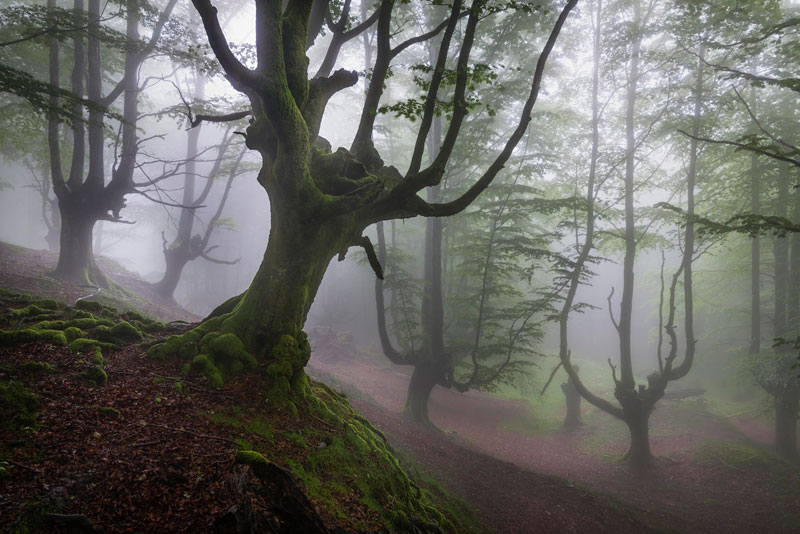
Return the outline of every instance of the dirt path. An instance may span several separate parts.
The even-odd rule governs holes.
[[[764,428],[747,421],[729,421],[704,411],[695,401],[663,402],[652,418],[652,444],[654,452],[662,458],[657,468],[643,478],[615,460],[627,449],[625,426],[602,413],[587,408],[585,417],[592,422],[575,433],[556,432],[546,435],[522,435],[509,429],[524,427],[530,409],[525,402],[505,400],[474,392],[463,395],[437,387],[430,404],[431,419],[441,428],[458,434],[460,446],[444,436],[422,438],[418,429],[408,426],[398,415],[402,410],[408,378],[400,369],[378,369],[364,363],[351,361],[329,362],[311,361],[317,370],[365,393],[352,403],[391,437],[391,442],[432,472],[446,488],[467,501],[499,532],[635,532],[635,518],[596,516],[603,503],[590,494],[583,506],[575,506],[575,495],[553,495],[554,489],[540,477],[524,470],[562,477],[588,489],[610,495],[644,513],[635,517],[658,530],[685,533],[739,532],[746,533],[800,532],[800,478],[795,470],[776,472],[768,468],[746,472],[712,455],[698,462],[698,452],[709,439],[715,442],[750,442],[741,430],[748,430],[756,440],[764,440]],[[538,528],[544,518],[553,519],[552,530]]]
[[[400,416],[387,411],[368,401],[351,398],[351,404],[386,434],[391,444],[405,456],[411,458],[455,496],[470,504],[478,517],[497,532],[511,534],[558,533],[589,533],[642,534],[660,532],[647,526],[627,510],[605,497],[569,485],[560,479],[537,474],[479,452],[465,443],[460,444],[450,438],[428,434],[404,422]]]

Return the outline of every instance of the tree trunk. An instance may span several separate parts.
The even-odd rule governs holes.
[[[774,248],[774,299],[773,338],[782,338],[786,336],[790,326],[787,321],[787,296],[789,288],[789,237],[775,237]],[[789,169],[788,164],[783,162],[779,165],[778,188],[775,207],[775,215],[786,218],[787,214],[789,191]],[[776,348],[776,352],[785,352],[789,345],[782,345]]]
[[[790,270],[789,283],[787,301],[787,320],[790,329],[796,329],[800,321],[800,233],[793,233],[791,237]],[[795,189],[792,194],[794,207],[793,210],[792,220],[796,225],[800,220],[800,189]]]
[[[649,439],[649,413],[645,411],[636,413],[628,414],[625,420],[630,433],[630,447],[625,457],[630,464],[636,467],[646,467],[652,463],[654,458],[650,448]]]
[[[794,460],[798,459],[797,440],[797,423],[799,411],[798,403],[800,395],[797,388],[782,388],[775,397],[775,415],[776,447],[778,451],[783,457]]]
[[[249,288],[224,325],[237,335],[251,354],[261,359],[268,358],[271,350],[284,334],[300,340],[307,315],[331,258],[350,244],[349,233],[343,229],[336,219],[329,221],[323,226],[290,214],[279,214],[276,209],[273,213],[268,245],[262,263]]]
[[[751,245],[751,341],[749,349],[749,354],[760,354],[761,324],[760,301],[760,242],[759,237],[753,237]],[[756,214],[760,213],[760,172],[757,155],[751,154],[751,212]]]
[[[632,306],[634,287],[634,267],[636,251],[636,245],[633,192],[634,187],[636,139],[635,132],[635,110],[639,72],[640,51],[643,33],[639,32],[632,43],[629,72],[629,80],[626,99],[626,163],[624,197],[625,229],[624,233],[625,245],[625,252],[623,266],[623,286],[618,327],[620,346],[620,374],[623,387],[632,389],[635,383],[632,365],[631,340],[632,318]],[[640,6],[638,0],[634,3],[636,32],[640,30],[641,21]]]
[[[581,425],[581,416],[580,412],[581,408],[581,396],[579,392],[571,378],[569,378],[567,382],[561,384],[561,389],[565,396],[566,406],[566,415],[562,426],[566,429],[575,429]]]
[[[181,245],[176,248],[168,248],[164,250],[164,256],[166,264],[164,274],[161,280],[155,284],[156,292],[161,296],[168,299],[172,299],[175,291],[179,282],[184,268],[191,259],[190,255],[185,251],[184,247],[189,245]]]
[[[80,196],[80,192],[69,194],[69,198],[59,200],[59,205],[61,216],[60,251],[58,263],[54,274],[59,277],[82,284],[103,287],[107,287],[107,280],[94,261],[92,232],[96,219],[78,206],[69,206],[74,203],[74,196]]]
[[[414,422],[427,426],[434,427],[433,423],[430,421],[428,411],[428,402],[433,389],[438,382],[441,374],[436,365],[432,362],[420,362],[414,368],[407,393],[405,408],[405,415]]]

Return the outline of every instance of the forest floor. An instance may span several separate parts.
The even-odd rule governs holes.
[[[193,314],[176,304],[173,300],[160,297],[154,290],[152,285],[142,280],[116,262],[103,257],[97,257],[96,261],[101,269],[115,286],[111,291],[102,290],[96,295],[97,288],[80,286],[51,276],[58,262],[58,254],[43,250],[36,250],[0,242],[0,288],[26,293],[45,298],[50,298],[70,304],[89,295],[94,295],[92,299],[124,311],[131,310],[146,314],[162,321],[198,321],[202,318]]]
[[[660,403],[651,420],[651,445],[658,458],[657,465],[643,476],[619,461],[627,448],[628,433],[623,424],[590,406],[583,405],[583,426],[572,433],[562,430],[543,432],[533,424],[530,404],[523,400],[509,400],[478,392],[458,393],[437,387],[430,401],[430,417],[444,433],[423,433],[401,417],[409,375],[409,369],[316,352],[311,361],[311,376],[334,383],[350,394],[351,403],[385,433],[396,448],[419,463],[429,475],[440,480],[445,489],[467,502],[481,519],[503,533],[547,532],[537,526],[544,514],[557,517],[559,532],[598,532],[614,530],[597,507],[554,498],[544,474],[615,499],[639,521],[663,532],[696,533],[759,533],[800,532],[800,469],[775,457],[766,445],[773,437],[768,426],[756,418],[725,418],[710,412],[701,396]]]
[[[429,433],[407,423],[400,415],[408,379],[406,371],[350,358],[336,358],[319,351],[312,356],[311,375],[349,393],[350,403],[385,433],[418,483],[469,523],[470,512],[444,497],[438,485],[470,506],[482,523],[499,533],[575,532],[628,534],[654,532],[800,532],[800,476],[797,469],[769,455],[757,443],[771,440],[769,429],[751,419],[725,419],[708,412],[697,400],[662,403],[653,418],[653,449],[663,459],[645,478],[630,471],[617,461],[625,449],[626,431],[616,422],[585,406],[583,427],[574,433],[537,431],[531,423],[530,405],[523,400],[509,400],[478,393],[459,394],[437,389],[431,403],[432,420],[446,433]],[[230,464],[236,449],[268,450],[283,467],[302,464],[342,433],[316,418],[267,412],[257,384],[242,377],[215,391],[198,376],[182,376],[180,361],[159,362],[143,357],[146,347],[128,345],[104,352],[107,387],[89,388],[80,378],[90,364],[63,347],[36,342],[0,348],[0,383],[18,382],[36,395],[35,417],[16,407],[0,415],[0,424],[19,414],[31,418],[22,439],[0,440],[0,532],[21,516],[58,501],[63,512],[85,516],[109,532],[223,532],[229,530],[234,508],[258,499],[234,483],[245,475]],[[74,303],[86,290],[47,277],[53,266],[52,255],[0,244],[0,287]],[[380,532],[375,512],[344,492],[335,504],[313,501],[326,523],[342,532]],[[172,303],[153,301],[148,285],[113,265],[105,267],[113,280],[128,291],[137,310],[168,320],[194,318]],[[49,363],[57,372],[30,367],[31,361]],[[322,480],[323,484],[341,487],[341,480]]]
[[[171,323],[163,333],[145,336],[143,344],[118,344],[117,348],[103,348],[102,362],[108,385],[95,387],[84,378],[95,365],[90,355],[76,354],[70,347],[39,341],[0,346],[0,532],[233,532],[243,512],[259,511],[263,520],[282,523],[284,532],[301,532],[279,517],[258,492],[252,473],[231,463],[237,449],[256,449],[275,461],[300,486],[332,533],[404,532],[387,529],[376,508],[364,504],[355,475],[344,479],[331,473],[309,476],[314,460],[346,438],[348,425],[340,429],[302,411],[298,416],[265,408],[265,397],[256,377],[238,377],[219,389],[210,388],[199,375],[185,376],[179,360],[156,361],[144,356],[149,346],[165,335],[183,331],[191,326]],[[487,516],[484,528],[465,505],[442,492],[438,479],[449,484],[446,469],[428,470],[427,460],[404,456],[403,466],[456,526],[455,532],[578,532],[630,534],[652,532],[627,506],[559,479],[527,472],[473,450],[446,445],[454,453],[450,474],[466,470],[476,475],[510,468],[525,505],[518,511],[509,508],[502,522]],[[0,244],[0,288],[75,304],[88,290],[50,277],[56,259],[49,253]],[[106,274],[125,290],[109,300],[165,320],[194,318],[173,303],[157,300],[147,285],[114,264],[105,264]],[[43,317],[19,320],[11,312],[27,303],[7,293],[0,300],[0,323],[12,328],[28,328]],[[503,494],[507,481],[485,477],[494,486],[470,487],[488,500]],[[411,427],[403,437],[397,425],[390,443],[405,451],[405,442],[429,439]],[[102,317],[116,321],[137,317],[123,312],[111,318],[106,309]],[[385,427],[387,414],[379,411],[370,414]],[[58,314],[72,314],[71,308],[59,308]]]

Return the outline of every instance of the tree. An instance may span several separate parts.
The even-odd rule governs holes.
[[[60,139],[60,124],[57,116],[51,115],[48,122],[48,142],[50,150],[50,168],[53,190],[57,198],[61,221],[59,259],[55,275],[82,283],[108,287],[108,281],[95,263],[92,247],[92,233],[96,221],[126,222],[120,216],[127,195],[135,191],[133,177],[140,145],[137,127],[139,99],[143,88],[140,84],[140,67],[154,51],[177,0],[169,0],[164,10],[157,17],[149,40],[143,41],[140,36],[143,6],[135,0],[125,2],[126,20],[123,74],[112,89],[103,95],[104,70],[101,53],[102,38],[105,31],[101,23],[101,10],[99,0],[89,0],[87,14],[82,0],[75,0],[74,17],[87,17],[85,44],[83,31],[73,31],[73,64],[71,78],[71,93],[76,96],[86,94],[87,100],[99,105],[90,109],[85,127],[81,108],[76,104],[73,108],[71,162],[68,173],[63,172]],[[106,184],[105,153],[105,115],[99,107],[109,108],[120,96],[123,100],[121,135],[118,140],[119,158],[113,167],[111,179]],[[60,88],[60,46],[57,38],[50,38],[49,85]],[[59,106],[59,95],[50,96],[51,109]],[[55,9],[55,0],[50,0],[48,4],[51,14]],[[88,156],[88,169],[84,172],[84,161]]]
[[[586,224],[583,244],[572,266],[564,272],[566,293],[560,315],[559,357],[573,385],[588,402],[624,422],[630,432],[630,446],[625,458],[637,467],[648,466],[653,460],[649,439],[649,418],[657,402],[662,398],[668,383],[686,375],[692,367],[695,352],[692,274],[692,263],[695,258],[694,215],[695,203],[694,198],[699,144],[694,139],[689,148],[689,163],[687,171],[687,221],[683,237],[681,262],[673,277],[669,292],[668,318],[664,327],[670,339],[670,352],[662,362],[659,352],[659,370],[647,376],[647,384],[637,384],[633,372],[631,344],[632,301],[634,278],[634,259],[641,232],[634,224],[634,185],[635,153],[643,139],[635,133],[634,115],[636,103],[636,86],[639,81],[641,45],[644,33],[643,26],[654,6],[653,2],[647,3],[643,14],[640,1],[633,0],[633,27],[625,101],[626,141],[624,191],[624,244],[623,292],[618,321],[611,317],[620,340],[619,379],[610,358],[616,404],[591,392],[581,380],[571,360],[568,325],[578,286],[586,277],[586,268],[595,241],[597,165],[599,158],[599,125],[601,108],[599,102],[600,66],[603,25],[603,2],[598,0],[594,26],[594,61],[592,77],[592,146],[586,193]],[[695,85],[692,89],[693,113],[691,117],[692,130],[695,135],[700,130],[706,80],[701,52],[693,73]],[[682,360],[677,364],[678,344],[676,329],[676,289],[682,274],[683,279],[685,346]]]
[[[271,212],[270,236],[264,258],[248,290],[220,306],[202,328],[234,335],[256,359],[278,360],[271,366],[275,387],[288,388],[290,384],[302,386],[309,348],[302,327],[330,259],[356,245],[364,248],[378,277],[383,276],[371,242],[362,234],[368,226],[386,220],[419,216],[446,217],[464,210],[491,182],[511,155],[526,129],[540,88],[546,62],[564,22],[578,0],[570,0],[561,10],[539,58],[517,124],[502,149],[482,175],[463,195],[449,202],[431,204],[416,194],[440,183],[468,113],[467,96],[472,48],[482,18],[498,7],[483,0],[478,0],[466,8],[466,21],[454,71],[455,81],[447,126],[441,148],[433,163],[423,168],[422,161],[457,23],[465,14],[460,0],[442,8],[446,13],[442,25],[393,45],[393,17],[400,4],[390,0],[382,0],[377,7],[377,50],[357,130],[349,150],[342,147],[335,151],[317,135],[326,105],[334,94],[357,83],[358,74],[341,69],[328,76],[309,79],[305,46],[317,29],[309,29],[313,2],[292,0],[284,7],[279,0],[256,0],[256,68],[247,68],[232,51],[220,25],[216,9],[209,0],[194,0],[213,50],[233,87],[249,97],[253,120],[247,131],[247,146],[261,154],[262,166],[258,179],[269,196]],[[407,48],[440,33],[442,38],[408,170],[403,174],[391,166],[385,166],[373,143],[374,123],[393,60]]]

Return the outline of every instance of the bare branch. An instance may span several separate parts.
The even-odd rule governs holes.
[[[194,119],[192,119],[190,114],[190,129],[199,126],[203,121],[208,122],[219,123],[236,121],[253,114],[254,113],[250,110],[235,112],[223,115],[213,115],[201,114],[195,115]]]
[[[743,150],[754,152],[777,160],[787,162],[800,168],[800,161],[759,147],[734,141],[725,140],[721,140],[692,135],[682,130],[676,130],[680,133],[692,139],[703,142],[715,144],[719,144],[733,146]]]
[[[427,203],[420,198],[418,203],[414,198],[419,198],[415,194],[411,200],[412,207],[418,215],[443,217],[457,214],[468,206],[480,193],[484,191],[503,167],[526,130],[531,118],[531,113],[538,96],[544,71],[548,57],[554,47],[559,34],[568,16],[577,3],[577,0],[570,0],[561,12],[539,57],[532,81],[530,93],[521,113],[520,120],[515,130],[509,138],[504,148],[480,179],[463,194],[451,202],[436,204]],[[417,191],[429,185],[435,184],[438,180],[439,167],[443,168],[440,159],[443,155],[451,153],[455,140],[451,137],[452,123],[451,128],[448,132],[449,142],[447,136],[436,161],[426,170],[413,177],[414,183],[412,189]]]
[[[144,197],[153,202],[167,206],[185,209],[189,209],[193,210],[205,207],[204,205],[185,205],[163,201],[152,197],[143,191],[139,190],[132,191]]]
[[[610,292],[607,298],[608,306],[608,310],[611,321],[617,332],[619,332],[619,325],[615,318],[613,314],[612,304],[611,300],[613,296],[615,289],[613,285]]]
[[[199,253],[199,256],[208,261],[216,264],[229,265],[233,265],[238,263],[242,258],[238,258],[234,260],[225,260],[214,258],[208,255],[206,251]]]
[[[547,389],[552,381],[556,373],[560,368],[562,366],[562,362],[560,360],[559,362],[553,369],[548,379],[540,392],[540,396],[544,394]]]

